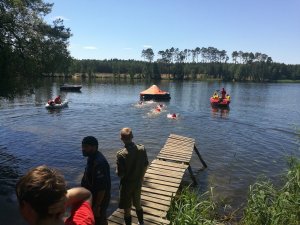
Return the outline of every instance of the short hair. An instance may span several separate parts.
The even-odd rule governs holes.
[[[133,138],[132,129],[127,127],[122,129],[121,130],[120,134],[122,138],[122,139],[127,140],[129,140]]]
[[[86,145],[95,146],[98,148],[98,142],[96,138],[92,136],[88,136],[84,137],[82,141],[82,145]]]
[[[32,208],[36,211],[40,218],[44,218],[49,216],[48,209],[49,206],[62,199],[66,195],[67,191],[66,184],[63,176],[56,170],[43,165],[32,169],[26,173],[23,177],[21,177],[17,183],[16,188],[16,193],[19,204],[23,204],[24,201],[30,204]]]

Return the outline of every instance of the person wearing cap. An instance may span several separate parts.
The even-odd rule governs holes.
[[[104,225],[108,224],[106,216],[106,212],[109,204],[111,194],[110,193],[111,188],[110,167],[106,159],[102,153],[98,151],[98,142],[96,138],[92,136],[88,136],[82,139],[82,152],[83,156],[88,157],[87,163],[83,177],[82,176],[81,186],[86,188],[92,192],[93,198],[93,210],[95,218],[96,225]]]
[[[119,208],[124,210],[124,216],[125,224],[127,225],[131,224],[131,209],[132,203],[135,208],[139,223],[140,224],[144,224],[143,217],[143,210],[141,206],[141,190],[143,178],[145,174],[148,164],[148,160],[146,151],[144,145],[137,145],[132,141],[133,137],[132,130],[129,128],[123,128],[120,133],[120,137],[125,145],[123,149],[117,152],[117,165],[116,172],[120,179],[120,195]]]
[[[92,196],[90,191],[82,187],[78,187],[67,190],[66,186],[67,186],[64,178],[57,170],[43,165],[44,166],[39,166],[32,169],[19,179],[16,185],[16,194],[19,204],[19,209],[22,216],[29,225],[47,225],[51,224],[62,225],[72,225],[76,224],[87,225],[94,225],[95,223],[92,208]],[[68,218],[64,218],[67,207],[71,207],[71,214]]]

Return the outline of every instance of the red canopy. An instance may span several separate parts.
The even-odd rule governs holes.
[[[151,87],[141,92],[140,91],[140,95],[146,95],[144,94],[148,95],[146,94],[151,95],[162,95],[169,94],[168,92],[160,90],[156,85],[152,85]]]

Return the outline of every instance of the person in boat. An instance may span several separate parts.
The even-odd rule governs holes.
[[[226,92],[224,88],[222,88],[221,94],[221,98],[224,99],[226,98]]]
[[[144,224],[143,215],[143,209],[141,205],[141,192],[142,182],[149,163],[146,151],[144,145],[135,144],[132,140],[133,136],[131,128],[123,128],[120,133],[120,137],[125,146],[123,149],[117,152],[117,165],[116,172],[120,179],[120,185],[119,208],[124,210],[124,220],[126,225],[131,225],[132,223],[131,210],[132,204],[134,205],[139,224]]]
[[[174,112],[172,115],[172,118],[176,118],[177,116]]]
[[[229,102],[230,101],[230,97],[231,98],[229,94],[226,94],[226,98]]]
[[[95,223],[94,217],[91,206],[92,206],[92,197],[91,192],[86,189],[81,187],[73,188],[67,190],[67,186],[64,178],[57,170],[44,166],[38,166],[27,172],[24,176],[20,178],[16,185],[16,194],[19,205],[19,210],[22,216],[29,225],[42,225],[46,224],[69,225],[77,224],[86,225],[94,225]],[[69,218],[64,219],[65,212],[67,207],[71,207],[71,214]]]
[[[61,104],[62,103],[60,95],[59,95],[55,98],[54,103],[57,104]]]
[[[50,99],[49,101],[48,99],[48,103],[50,106],[54,106],[55,104],[54,100]]]
[[[106,159],[102,153],[98,149],[98,142],[96,138],[92,136],[88,136],[82,139],[82,152],[83,156],[87,157],[87,165],[83,176],[81,182],[81,186],[87,189],[92,192],[93,198],[93,206],[92,208],[94,213],[96,225],[106,225],[108,224],[106,216],[106,212],[109,205],[111,194],[111,188],[110,167]]]
[[[213,94],[213,99],[218,99],[219,97],[218,93],[217,92],[216,90]]]

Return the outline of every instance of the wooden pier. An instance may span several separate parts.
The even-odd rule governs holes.
[[[144,221],[145,225],[149,224],[153,225],[170,224],[166,217],[168,211],[171,203],[172,196],[176,195],[185,172],[188,169],[194,182],[196,182],[190,166],[190,161],[194,150],[205,168],[207,167],[195,145],[195,139],[189,138],[173,134],[170,134],[164,146],[157,156],[157,158],[152,161],[146,172],[142,186],[141,201],[144,213]],[[113,225],[117,225],[124,224],[124,215],[123,210],[117,209],[108,219],[108,224]],[[134,209],[132,209],[132,224],[139,224]]]

